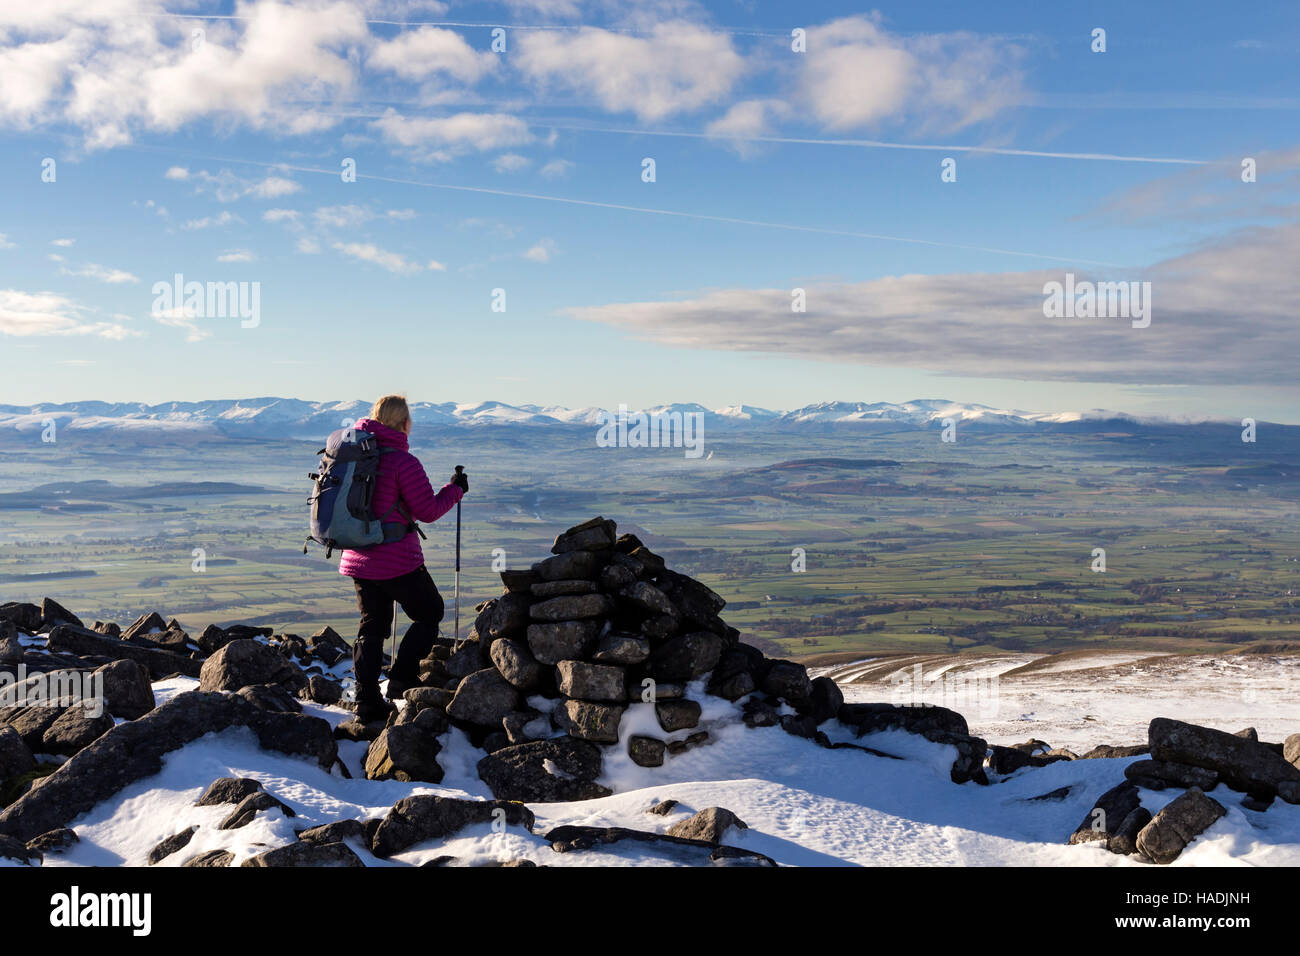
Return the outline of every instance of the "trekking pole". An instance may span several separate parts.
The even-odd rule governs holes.
[[[454,580],[455,628],[453,646],[458,651],[460,644],[459,618],[460,612],[459,589],[460,573],[461,539],[461,502],[457,501],[456,509],[455,575]],[[464,472],[464,465],[456,465],[455,472],[458,476]]]

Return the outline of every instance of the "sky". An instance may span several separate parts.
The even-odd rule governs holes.
[[[0,4],[0,402],[181,401],[273,395],[323,401],[403,391],[414,400],[614,407],[680,402],[789,409],[816,402],[939,398],[1030,411],[1091,410],[1300,423],[1295,361],[1300,349],[1300,8],[1293,3],[888,4],[539,0],[494,3],[382,0],[49,0]],[[1047,289],[1123,282],[1146,315],[1049,313]],[[220,309],[226,290],[244,293],[244,311]],[[179,276],[202,295],[167,296]]]

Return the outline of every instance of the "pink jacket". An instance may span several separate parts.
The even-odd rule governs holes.
[[[459,487],[448,483],[435,494],[424,469],[417,458],[409,453],[408,435],[368,418],[360,418],[353,427],[374,434],[380,447],[395,449],[381,456],[373,499],[373,513],[382,517],[400,498],[401,508],[390,516],[390,520],[403,520],[398,513],[403,511],[409,519],[426,523],[436,521],[459,502],[463,494]],[[339,572],[350,577],[372,580],[386,580],[414,571],[425,563],[419,536],[413,530],[400,539],[361,549],[342,550]]]

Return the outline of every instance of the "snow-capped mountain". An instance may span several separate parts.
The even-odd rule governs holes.
[[[39,431],[53,421],[59,429],[94,430],[205,432],[285,438],[316,438],[356,420],[368,411],[369,403],[360,399],[318,402],[276,397],[147,404],[91,401],[24,406],[0,404],[0,430]],[[982,428],[1014,430],[1087,426],[1107,422],[1161,425],[1170,422],[1105,411],[1034,413],[938,399],[920,399],[903,403],[827,401],[784,412],[739,403],[714,409],[695,403],[664,404],[644,409],[649,414],[702,414],[707,426],[715,429],[865,427],[938,427],[948,420]],[[412,403],[413,415],[421,426],[467,426],[594,427],[619,408],[576,408],[485,401],[477,403]]]

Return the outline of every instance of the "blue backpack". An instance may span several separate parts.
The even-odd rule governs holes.
[[[401,510],[400,499],[383,515],[376,517],[373,512],[373,496],[382,456],[393,450],[379,447],[372,432],[344,427],[331,433],[324,448],[317,453],[322,455],[318,471],[308,475],[316,484],[310,499],[310,534],[302,550],[307,553],[307,543],[314,541],[326,547],[326,559],[337,549],[358,549],[401,539],[413,530],[425,537],[417,524]],[[395,511],[403,520],[389,520]]]

